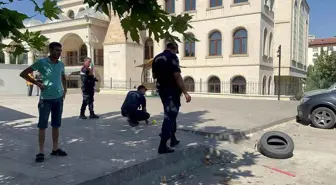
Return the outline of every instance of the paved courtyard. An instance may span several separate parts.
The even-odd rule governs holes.
[[[41,164],[34,163],[34,157],[37,151],[36,123],[37,119],[37,105],[38,97],[5,96],[0,101],[0,184],[77,184],[139,163],[157,157],[158,136],[162,117],[162,106],[158,98],[147,98],[148,110],[159,123],[155,125],[142,125],[136,128],[130,128],[120,114],[120,106],[124,99],[124,95],[108,95],[98,94],[95,99],[96,113],[103,117],[98,120],[78,120],[78,116],[81,99],[80,94],[69,94],[65,101],[61,139],[62,147],[69,153],[69,157],[61,158],[47,157],[46,162]],[[182,129],[199,130],[216,133],[237,130],[251,129],[272,123],[284,119],[295,116],[296,102],[286,101],[282,102],[262,100],[254,100],[194,98],[190,104],[183,104],[178,122]],[[176,150],[181,150],[194,143],[204,143],[204,137],[185,132],[180,130],[178,134],[183,143]],[[49,129],[46,143],[47,151],[50,151],[51,141]]]
[[[180,129],[196,130],[214,133],[236,130],[247,130],[262,126],[288,118],[295,118],[297,102],[293,101],[256,100],[242,99],[199,98],[193,98],[191,103],[186,104],[182,96],[182,102],[181,113],[178,118]],[[95,109],[98,114],[108,114],[117,116],[119,114],[121,105],[125,95],[120,95],[116,94],[112,95],[104,94],[98,94],[95,98]],[[37,115],[37,97],[7,97],[3,100],[0,100],[1,105],[32,115]],[[78,94],[69,94],[65,101],[64,114],[63,114],[65,118],[76,116],[78,115],[81,101],[81,96]],[[162,106],[159,98],[155,97],[147,98],[147,109],[159,124],[162,120]]]
[[[222,142],[216,147],[221,150],[227,150],[234,154],[238,159],[230,164],[216,164],[212,166],[204,166],[188,172],[184,175],[188,178],[180,178],[173,181],[170,185],[192,185],[199,184],[216,185],[220,184],[227,185],[245,185],[249,184],[254,185],[331,185],[335,184],[336,158],[336,150],[335,139],[336,141],[335,129],[330,130],[316,129],[309,126],[304,126],[291,121],[250,135],[250,139],[243,142],[238,145],[226,142]],[[295,144],[294,155],[292,158],[283,160],[271,159],[259,154],[254,148],[255,142],[260,138],[263,133],[270,130],[281,131],[286,133],[291,136]],[[295,177],[289,176],[264,167],[263,165],[279,169],[286,172],[293,173]]]

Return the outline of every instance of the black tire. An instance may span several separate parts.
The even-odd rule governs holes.
[[[282,132],[276,131],[269,131],[271,132],[267,132],[263,135],[262,136],[259,141],[259,147],[260,153],[268,157],[276,159],[285,159],[289,158],[293,156],[294,147],[294,143],[291,137],[286,134]]]
[[[310,120],[313,126],[317,128],[326,129],[330,129],[335,127],[336,121],[336,116],[333,110],[330,109],[326,107],[321,107],[317,108],[311,113]]]

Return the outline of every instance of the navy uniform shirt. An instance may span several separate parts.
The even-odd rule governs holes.
[[[146,107],[146,100],[145,96],[137,91],[129,91],[127,95],[121,108],[121,110],[128,112],[131,111],[136,111],[141,106],[142,108]]]
[[[179,88],[176,82],[176,80],[173,74],[176,72],[181,72],[178,58],[175,54],[168,50],[165,50],[165,51],[159,54],[155,57],[152,65],[152,69],[153,77],[157,80],[156,83],[158,91],[163,90],[173,90],[171,89],[179,90]]]
[[[82,83],[82,87],[81,88],[83,93],[94,93],[95,81],[95,80],[94,76],[89,74],[90,73],[90,69],[89,69],[85,67],[83,67],[80,72],[81,79]]]

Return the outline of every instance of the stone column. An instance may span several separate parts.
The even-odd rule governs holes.
[[[34,54],[32,50],[31,49],[28,53],[28,65],[32,65],[34,62]]]
[[[5,50],[3,50],[5,59],[5,64],[10,64],[10,53]]]
[[[91,58],[92,58],[92,47],[90,43],[85,43],[87,48],[87,56]]]

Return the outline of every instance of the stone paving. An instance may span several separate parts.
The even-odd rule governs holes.
[[[120,114],[120,106],[124,99],[124,95],[109,95],[97,94],[95,101],[96,113],[103,117],[98,120],[88,120],[82,121],[77,118],[82,97],[78,94],[69,94],[65,100],[63,125],[61,129],[61,145],[70,155],[63,158],[47,157],[45,162],[37,165],[33,160],[37,150],[36,124],[37,120],[37,105],[38,97],[5,96],[0,101],[0,184],[78,184],[86,181],[148,160],[157,157],[158,135],[160,130],[162,115],[162,106],[158,98],[147,98],[148,110],[158,122],[156,125],[142,125],[136,128],[130,128]],[[294,117],[296,108],[296,102],[283,102],[259,100],[218,99],[194,98],[190,104],[183,103],[178,121],[181,129],[198,130],[215,133],[236,130],[250,129],[268,124],[272,122],[290,117]],[[203,137],[180,131],[178,134],[183,143],[177,149],[181,150],[193,143],[204,143]],[[50,151],[51,143],[51,133],[48,129],[46,144],[46,152]]]
[[[336,158],[335,129],[317,129],[309,126],[305,126],[292,121],[279,125],[250,135],[249,140],[242,141],[239,145],[223,142],[216,147],[220,150],[228,150],[234,153],[238,159],[229,164],[218,164],[211,166],[205,166],[189,171],[185,174],[185,178],[178,178],[167,185],[192,185],[201,184],[246,185],[248,184],[253,185],[331,185],[335,184]],[[285,160],[273,159],[264,156],[255,150],[254,146],[256,141],[267,131],[279,131],[284,132],[289,135],[293,139],[295,146],[293,157]],[[294,177],[266,168],[263,165],[278,169],[296,175]]]

